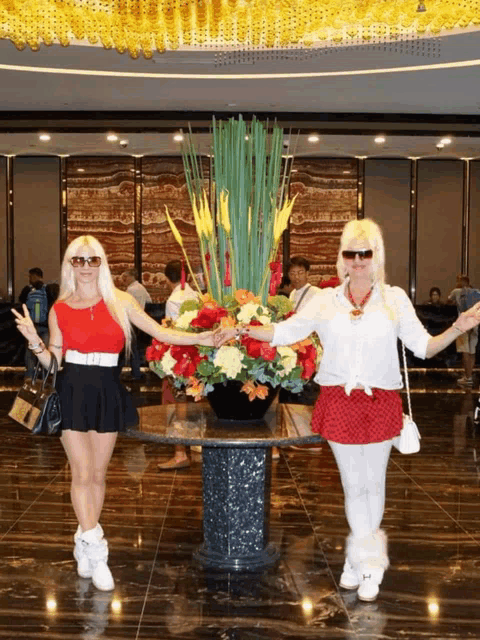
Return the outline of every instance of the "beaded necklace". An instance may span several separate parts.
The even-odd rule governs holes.
[[[373,290],[373,286],[358,304],[355,301],[351,292],[350,285],[348,283],[347,291],[348,299],[354,308],[350,311],[350,315],[353,322],[356,322],[360,319],[364,312],[363,309],[366,304],[370,298]]]

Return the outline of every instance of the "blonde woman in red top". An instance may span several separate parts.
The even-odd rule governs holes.
[[[133,325],[160,341],[175,345],[213,344],[212,331],[194,335],[162,327],[146,314],[131,295],[115,287],[103,247],[94,237],[86,235],[75,239],[67,248],[62,265],[61,281],[59,297],[49,314],[50,343],[48,349],[39,337],[25,305],[23,316],[14,310],[18,329],[28,341],[28,346],[46,368],[49,364],[54,355],[59,363],[65,364],[56,381],[62,408],[62,426],[61,441],[67,455],[72,473],[71,492],[72,504],[79,523],[75,537],[74,557],[77,561],[77,572],[82,577],[90,577],[97,588],[107,591],[114,588],[114,581],[108,565],[108,545],[99,522],[104,500],[106,474],[118,434],[137,423],[138,416],[129,395],[121,384],[119,378],[118,356],[124,347],[129,354]]]

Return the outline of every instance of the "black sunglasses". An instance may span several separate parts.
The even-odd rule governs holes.
[[[73,267],[84,267],[86,262],[90,267],[99,267],[101,264],[101,257],[97,256],[94,256],[86,258],[78,256],[73,256],[70,261]]]
[[[357,251],[349,250],[345,250],[341,252],[344,259],[354,260],[357,255],[361,260],[368,259],[372,258],[373,254],[373,250],[355,250]]]

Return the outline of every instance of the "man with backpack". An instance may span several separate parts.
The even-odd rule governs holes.
[[[42,341],[48,344],[48,315],[51,307],[55,301],[58,294],[58,288],[53,285],[45,285],[43,281],[43,272],[40,268],[36,267],[29,270],[29,285],[25,286],[20,294],[19,299],[20,303],[26,305],[33,322]],[[25,377],[32,377],[34,372],[36,360],[27,348],[25,359],[26,372]]]
[[[459,336],[456,340],[456,346],[457,352],[462,354],[462,358],[465,375],[457,380],[458,385],[469,387],[473,386],[473,370],[475,363],[476,353],[476,349],[478,341],[478,326]],[[448,296],[448,302],[455,303],[459,314],[473,306],[476,302],[480,301],[480,291],[470,286],[469,276],[460,273],[457,277],[457,285]]]

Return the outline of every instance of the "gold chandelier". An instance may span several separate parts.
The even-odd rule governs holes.
[[[480,22],[480,0],[424,0],[300,0],[0,0],[0,38],[11,40],[20,51],[27,46],[37,51],[41,44],[50,45],[58,43],[65,47],[74,42],[85,42],[123,53],[128,51],[134,59],[141,54],[150,59],[155,51],[195,48],[237,49],[307,47],[344,44],[394,41],[400,38],[439,34],[443,31],[477,26]]]

